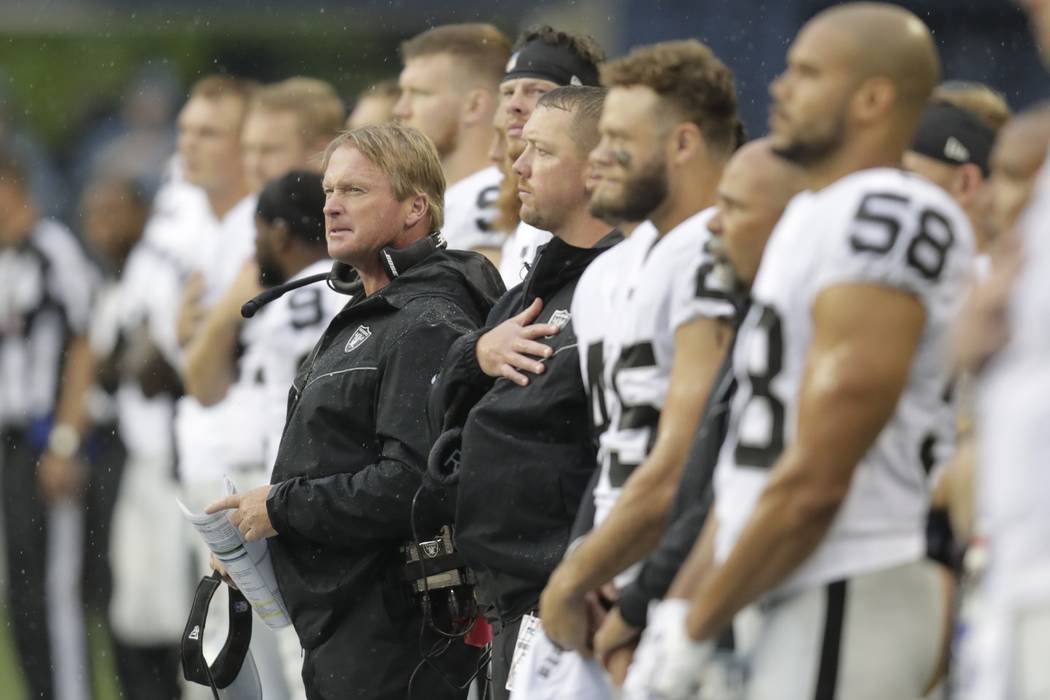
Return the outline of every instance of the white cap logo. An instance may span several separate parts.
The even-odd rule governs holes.
[[[573,74],[570,80],[569,85],[574,86],[582,86],[583,84],[579,77]]]
[[[970,152],[956,137],[949,137],[944,148],[944,155],[948,158],[957,162],[964,163],[969,162],[970,158]]]

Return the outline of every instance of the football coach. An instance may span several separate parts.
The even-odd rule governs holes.
[[[440,658],[424,660],[420,650],[432,648],[441,637],[426,625],[421,607],[398,577],[402,567],[400,546],[412,538],[410,516],[430,446],[424,421],[429,388],[452,341],[479,326],[503,288],[495,268],[477,253],[443,250],[437,243],[442,220],[445,182],[435,147],[420,131],[389,123],[344,132],[327,147],[324,159],[325,224],[329,255],[354,270],[362,286],[335,317],[300,370],[290,391],[287,422],[273,469],[271,484],[212,504],[208,512],[234,508],[231,519],[250,540],[268,538],[279,587],[305,651],[303,677],[310,700],[405,700],[411,682],[413,698],[464,698],[467,691],[456,688],[475,671],[479,651],[456,639]],[[435,528],[436,506],[415,513],[416,521]]]

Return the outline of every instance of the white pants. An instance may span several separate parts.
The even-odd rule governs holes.
[[[616,700],[619,696],[618,690],[609,682],[601,665],[593,659],[585,659],[575,652],[558,650],[540,629],[528,649],[523,654],[510,680],[513,685],[512,700]]]
[[[740,615],[734,625],[739,649],[747,661],[748,671],[745,696],[748,700],[915,700],[922,697],[936,676],[942,660],[947,640],[949,605],[944,573],[933,563],[922,561],[863,575],[754,606]]]

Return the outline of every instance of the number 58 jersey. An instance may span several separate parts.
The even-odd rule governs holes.
[[[745,526],[781,452],[792,442],[797,430],[799,395],[813,333],[811,312],[814,301],[825,289],[844,284],[872,284],[905,291],[922,302],[926,319],[907,382],[892,416],[854,471],[847,496],[821,545],[781,586],[787,592],[920,559],[925,550],[925,519],[928,506],[928,473],[945,440],[954,440],[948,357],[950,328],[967,290],[974,252],[973,234],[966,216],[944,191],[920,177],[895,169],[871,169],[852,174],[818,192],[802,192],[793,199],[769,239],[752,292],[752,305],[740,329],[733,354],[733,371],[739,387],[732,403],[729,432],[721,450],[715,476],[717,517],[716,559],[725,561]]]

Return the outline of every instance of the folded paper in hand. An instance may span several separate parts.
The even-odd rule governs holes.
[[[223,565],[230,577],[264,623],[273,630],[290,625],[290,618],[278,588],[266,540],[247,542],[237,527],[229,519],[227,510],[213,514],[193,513],[179,500],[179,505],[186,518],[195,528],[209,548]],[[224,478],[226,496],[237,493],[235,486],[228,478]]]

